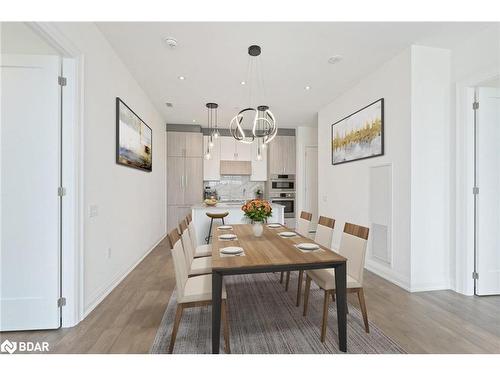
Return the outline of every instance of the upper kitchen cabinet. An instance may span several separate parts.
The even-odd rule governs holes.
[[[221,139],[226,137],[220,137],[216,139],[213,139],[214,145],[210,152],[210,159],[203,158],[203,181],[216,181],[220,180],[220,165],[221,143]],[[209,140],[209,136],[203,136],[203,153],[205,154],[207,149]]]
[[[167,132],[167,155],[170,157],[202,157],[203,150],[202,143],[203,141],[201,133],[191,132]]]
[[[251,144],[251,153],[252,173],[250,177],[250,181],[267,181],[267,153],[268,147],[261,150],[261,160],[258,160],[258,154],[259,142],[255,142]]]
[[[269,163],[268,163],[270,175],[279,174],[296,174],[296,153],[295,136],[276,136],[274,140],[269,145]]]
[[[244,143],[238,141],[232,137],[220,137],[220,160],[245,161],[251,161],[251,157],[252,151],[251,146],[253,145]]]

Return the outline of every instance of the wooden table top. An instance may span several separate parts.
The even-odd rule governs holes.
[[[261,237],[255,237],[253,233],[251,224],[232,224],[233,230],[219,230],[217,225],[213,230],[212,270],[224,271],[233,270],[256,269],[261,268],[265,269],[274,266],[292,266],[297,265],[299,269],[301,265],[345,263],[347,259],[329,249],[321,246],[322,251],[302,252],[293,245],[304,242],[315,243],[311,239],[303,237],[299,235],[289,238],[283,238],[277,233],[291,230],[283,226],[279,228],[268,228],[264,223],[264,231]],[[229,246],[238,246],[244,248],[245,256],[220,256],[220,249]],[[219,240],[219,235],[228,233],[235,233],[239,239],[230,241]]]

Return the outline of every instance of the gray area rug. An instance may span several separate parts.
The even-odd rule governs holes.
[[[284,291],[284,284],[279,284],[279,273],[229,276],[224,279],[227,287],[230,329],[230,344],[232,353],[266,354],[323,353],[341,353],[338,348],[336,309],[335,302],[330,302],[326,343],[320,343],[320,330],[322,314],[323,292],[312,283],[307,317],[302,317],[303,305],[295,307],[297,272],[293,272],[288,293]],[[191,308],[184,310],[173,353],[183,354],[211,353],[211,306]],[[406,353],[403,349],[370,321],[370,334],[365,333],[362,317],[358,308],[350,304],[349,308],[347,332],[348,336],[347,344],[349,353]],[[167,353],[176,307],[176,297],[174,292],[169,302],[151,349],[149,353]],[[223,353],[223,337],[221,329],[221,353]],[[367,312],[370,314],[370,305]]]

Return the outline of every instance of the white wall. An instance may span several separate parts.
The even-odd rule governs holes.
[[[411,95],[412,110],[411,141],[411,291],[449,288],[450,241],[450,228],[451,224],[449,212],[452,199],[450,195],[450,121],[449,117],[450,99],[450,71],[451,55],[449,50],[419,46],[412,46]]]
[[[56,26],[75,46],[84,56],[84,217],[84,293],[83,300],[85,313],[90,312],[137,263],[166,233],[166,142],[165,121],[100,32],[93,23],[61,23]],[[118,95],[153,129],[153,171],[149,173],[117,165],[115,161],[115,99]],[[95,217],[89,218],[90,206],[97,206],[99,214]]]
[[[345,220],[361,225],[370,226],[369,216],[369,170],[371,166],[390,163],[393,169],[393,235],[392,242],[393,252],[392,267],[376,261],[371,255],[369,247],[366,264],[367,268],[372,270],[403,287],[409,289],[410,283],[410,174],[411,76],[411,50],[407,49],[392,59],[337,98],[319,112],[318,121],[319,195],[319,214],[335,218],[336,222],[333,246],[338,247]],[[334,166],[331,163],[331,149],[330,144],[331,124],[357,110],[383,97],[385,101],[385,156],[378,157]]]
[[[318,127],[297,127],[296,130],[296,212],[298,217],[304,208],[305,202],[305,154],[306,146],[317,146],[318,142]],[[313,221],[317,218],[313,217]]]

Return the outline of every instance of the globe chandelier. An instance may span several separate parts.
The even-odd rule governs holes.
[[[268,143],[272,141],[277,134],[277,130],[276,120],[268,105],[261,104],[256,106],[252,106],[254,99],[262,101],[262,97],[264,94],[264,85],[262,75],[261,62],[259,57],[261,53],[261,47],[257,45],[251,45],[248,49],[248,53],[249,57],[248,62],[247,82],[249,82],[249,107],[239,111],[232,119],[229,126],[230,134],[237,140],[243,143],[252,143],[257,140],[259,143],[259,147],[258,151],[260,156],[261,148],[265,148]],[[253,98],[254,85],[260,93],[260,98]]]

